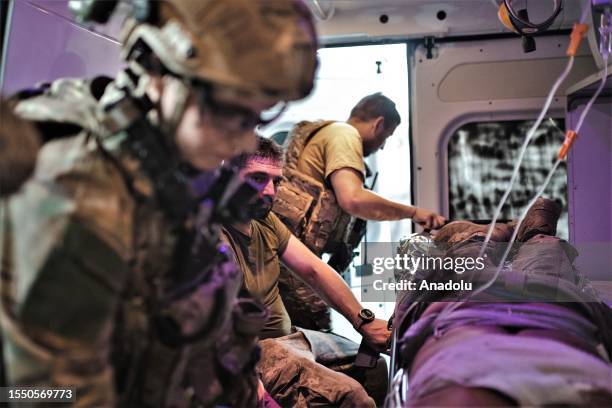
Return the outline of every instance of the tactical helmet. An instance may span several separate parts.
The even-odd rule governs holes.
[[[262,98],[273,102],[300,99],[309,94],[312,89],[316,64],[316,36],[310,12],[300,0],[165,0],[154,3],[158,10],[143,21],[134,16],[126,22],[122,36],[124,57],[129,60],[134,58],[134,51],[138,44],[146,44],[169,72],[179,76],[229,88],[237,92],[238,96]]]

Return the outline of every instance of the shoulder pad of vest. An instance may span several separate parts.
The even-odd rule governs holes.
[[[286,138],[283,144],[284,147],[289,147],[294,140],[300,144],[305,143],[309,138],[312,135],[318,131],[322,128],[330,124],[336,122],[329,120],[319,120],[315,121],[303,121],[299,122],[293,126]]]
[[[296,133],[306,131],[306,132],[321,129],[321,128],[337,121],[330,120],[324,120],[308,121],[306,120],[298,122],[291,130],[291,133]]]
[[[317,121],[301,121],[294,126],[284,142],[284,146],[286,151],[285,169],[294,170],[297,164],[298,159],[306,145],[314,134],[324,127],[336,121],[324,120],[319,120]]]

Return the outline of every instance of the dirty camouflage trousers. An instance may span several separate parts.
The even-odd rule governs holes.
[[[259,342],[261,349],[261,358],[258,364],[257,369],[265,388],[282,407],[375,407],[375,403],[358,382],[346,375],[332,370],[316,362],[316,357],[303,333],[299,331],[290,335],[272,339],[263,340]]]

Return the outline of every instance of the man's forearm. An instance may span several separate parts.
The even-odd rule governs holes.
[[[330,176],[330,180],[338,203],[342,209],[354,217],[375,221],[389,221],[415,217],[416,212],[416,208],[393,201],[387,199],[363,187],[363,181],[362,176],[353,169],[344,168],[335,171]]]
[[[326,302],[330,306],[341,314],[354,326],[358,323],[358,314],[362,307],[360,303],[352,292],[347,284],[338,273],[326,264],[321,261],[313,267],[312,279],[307,282]]]
[[[385,198],[371,191],[363,189],[357,193],[352,204],[347,212],[356,217],[368,220],[377,221],[387,221],[398,220],[408,218],[412,218],[415,214],[416,208],[411,206],[405,205]]]
[[[358,322],[358,313],[361,309],[361,305],[345,282],[338,273],[310,251],[307,247],[294,236],[291,236],[286,249],[281,258],[288,268],[316,291],[326,302],[329,305],[339,312],[350,321],[353,326]]]
[[[288,268],[309,284],[328,304],[343,315],[354,327],[361,326],[362,320],[358,317],[362,306],[344,280],[330,267],[317,257],[303,244],[295,236],[291,236],[287,246],[281,258]],[[389,333],[386,322],[378,318],[366,325],[361,327],[359,331],[370,344],[377,350],[382,351],[386,350]]]

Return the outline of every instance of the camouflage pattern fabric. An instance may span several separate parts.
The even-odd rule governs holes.
[[[325,121],[309,122],[305,121],[297,124],[292,130],[289,136],[290,142],[287,148],[283,170],[283,179],[279,185],[274,204],[273,210],[295,235],[313,252],[318,255],[332,251],[338,240],[342,238],[350,220],[350,216],[341,209],[337,202],[333,191],[322,183],[298,171],[297,166],[299,158],[311,138],[320,130],[334,121]]]
[[[259,341],[262,352],[261,359],[257,368],[265,388],[282,407],[304,407],[322,406],[347,407],[375,407],[376,405],[358,382],[348,376],[325,367],[316,361],[317,357],[303,333],[299,331],[290,335],[278,338]]]
[[[310,122],[304,121],[297,124],[292,130],[288,138],[290,142],[287,148],[285,165],[283,169],[283,179],[277,191],[273,211],[283,221],[296,237],[318,256],[325,252],[329,252],[344,232],[350,220],[350,216],[343,211],[337,203],[333,191],[318,181],[297,171],[297,162],[306,144],[320,129],[334,122],[324,121]],[[285,268],[281,268],[279,288],[284,303],[293,323],[297,326],[315,330],[331,330],[331,317],[329,307],[308,285],[296,278]]]
[[[159,2],[158,24],[153,24],[131,17],[125,25],[120,40],[124,53],[129,55],[139,41],[144,41],[171,72],[185,78],[194,78],[218,85],[226,91],[237,90],[236,96],[262,99],[275,103],[281,100],[289,101],[304,98],[312,90],[317,61],[316,54],[317,42],[313,19],[306,5],[301,0],[271,1],[234,0],[229,1],[207,0],[167,0]]]
[[[28,122],[22,120],[13,113],[8,103],[4,101],[0,100],[0,196],[7,195],[16,191],[21,185],[33,172],[40,143],[40,136],[33,126]]]
[[[291,319],[292,324],[298,327],[314,330],[331,331],[331,314],[329,306],[325,302],[313,289],[300,279],[283,265],[281,265],[278,287],[286,309]]]
[[[34,175],[19,192],[0,201],[0,245],[1,297],[0,320],[4,345],[4,362],[8,385],[21,386],[76,387],[76,406],[210,406],[220,403],[242,407],[254,406],[256,397],[256,330],[252,329],[251,306],[237,298],[240,282],[237,266],[231,262],[216,265],[194,290],[172,299],[166,298],[164,288],[172,285],[175,248],[182,229],[167,218],[155,199],[151,182],[140,170],[140,163],[124,148],[125,134],[104,134],[96,104],[85,81],[60,81],[52,85],[42,96],[22,101],[16,110],[30,119],[70,123],[83,129],[79,134],[47,142],[40,151]],[[172,341],[178,334],[193,337],[186,341]]]
[[[298,329],[305,337],[317,362],[332,370],[346,375],[357,381],[365,389],[368,394],[375,402],[377,406],[382,406],[387,393],[388,385],[388,372],[386,360],[380,356],[375,367],[370,368],[356,367],[354,363],[359,348],[358,344],[338,334],[304,329]]]

